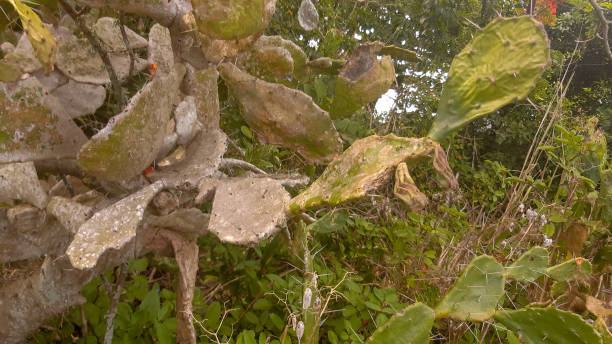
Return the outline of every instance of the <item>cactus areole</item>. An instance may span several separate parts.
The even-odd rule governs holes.
[[[528,16],[495,19],[476,35],[472,41],[454,58],[441,96],[435,121],[428,135],[431,139],[439,141],[453,131],[476,119],[495,111],[505,105],[527,96],[549,63],[549,42],[543,25]]]

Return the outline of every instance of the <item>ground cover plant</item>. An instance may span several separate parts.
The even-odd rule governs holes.
[[[290,0],[178,1],[64,0],[31,2],[12,0],[1,3],[0,119],[0,341],[46,343],[591,343],[610,343],[610,231],[612,224],[612,164],[607,152],[612,128],[610,89],[609,5],[590,1],[332,1]],[[375,107],[393,104],[382,112]]]

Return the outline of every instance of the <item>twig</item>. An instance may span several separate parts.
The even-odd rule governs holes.
[[[134,54],[129,44],[129,40],[125,29],[125,20],[124,13],[120,11],[119,12],[119,26],[122,36],[125,45],[130,59],[130,64],[128,76],[128,79],[132,77],[133,76],[134,66],[134,60],[135,62]]]
[[[223,168],[223,167],[228,168],[239,168],[252,171],[253,172],[266,175],[268,173],[252,164],[242,160],[230,158],[225,158],[221,160],[220,167]]]
[[[104,344],[112,344],[113,335],[114,329],[114,321],[116,314],[119,300],[127,274],[127,265],[124,263],[119,266],[119,275],[115,291],[113,291],[112,285],[103,273],[102,278],[110,300],[108,312],[105,316],[106,320],[107,320],[105,337],[104,338]]]
[[[612,61],[612,50],[611,50],[609,41],[608,37],[609,25],[610,21],[607,20],[604,14],[602,9],[597,3],[595,0],[589,0],[590,3],[594,9],[599,19],[599,20],[603,27],[603,39],[607,55]]]
[[[126,104],[120,82],[111,63],[108,53],[104,50],[96,37],[87,27],[84,22],[80,19],[78,13],[64,0],[59,0],[59,2],[62,7],[78,26],[93,47],[97,52],[104,64],[111,81],[112,87],[118,102],[122,108]]]
[[[85,316],[84,305],[82,304],[81,306],[80,304],[81,321],[82,325],[81,328],[81,332],[82,338],[87,338],[88,334],[88,328],[87,321]]]
[[[230,145],[237,150],[240,154],[240,155],[244,157],[246,154],[245,150],[238,145],[235,141],[228,137],[227,138],[227,139]]]

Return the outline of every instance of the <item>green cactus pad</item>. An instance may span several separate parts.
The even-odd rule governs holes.
[[[601,339],[593,327],[588,324],[576,314],[570,312],[559,310],[553,307],[546,308],[528,308],[512,311],[505,310],[496,312],[494,318],[516,334],[521,341],[528,344],[601,344]]]
[[[386,323],[382,326],[378,328],[366,342],[366,344],[420,344],[429,343],[430,331],[434,322],[434,314],[433,310],[424,304],[420,303],[416,303],[406,308],[400,313],[395,315]]]
[[[450,317],[457,320],[468,321],[484,321],[491,318],[494,314],[499,300],[504,292],[504,271],[502,266],[492,257],[485,255],[481,255],[471,261],[451,290],[438,305],[435,309],[436,314],[436,318],[443,318]]]
[[[473,40],[453,59],[439,103],[436,119],[428,135],[432,139],[439,141],[452,131],[461,127],[473,120],[486,115],[509,103],[525,97],[534,86],[548,64],[549,58],[549,49],[547,36],[544,27],[529,16],[508,18],[498,18],[494,20],[475,36]]]
[[[156,157],[165,137],[161,134],[170,118],[174,100],[179,90],[179,86],[185,73],[185,66],[176,63],[172,72],[165,75],[158,75],[137,94],[132,98],[124,111],[110,120],[108,125],[94,136],[81,149],[77,158],[78,164],[86,171],[94,176],[113,181],[125,180],[135,176],[147,168]]]
[[[192,0],[192,2],[199,31],[211,37],[226,40],[234,40],[243,38],[263,31],[268,25],[274,13],[276,0]]]
[[[307,56],[301,48],[296,44],[289,40],[284,39],[280,36],[261,36],[254,44],[253,48],[257,49],[267,47],[275,47],[282,48],[287,51],[288,51],[293,61],[293,67],[292,71],[294,76],[299,77],[303,76],[305,73],[306,64],[308,60]]]
[[[339,157],[330,163],[321,176],[306,190],[291,200],[290,211],[294,213],[304,211],[310,208],[322,205],[336,205],[348,201],[360,198],[390,181],[394,167],[404,161],[411,165],[419,164],[426,160],[433,160],[434,168],[448,186],[453,188],[457,187],[457,183],[448,165],[444,151],[436,142],[426,138],[402,138],[392,134],[385,136],[374,135],[356,141]]]
[[[345,117],[351,114],[365,105],[377,99],[389,89],[395,80],[395,72],[392,60],[389,56],[384,56],[380,59],[377,58],[375,47],[370,45],[362,45],[355,50],[348,61],[340,71],[336,84],[335,93],[331,107],[330,114],[334,119]]]
[[[220,74],[240,104],[243,117],[262,142],[281,145],[296,151],[309,161],[315,163],[325,163],[331,161],[342,149],[342,142],[328,113],[318,107],[309,96],[302,92],[279,84],[271,83],[258,79],[241,70],[231,63],[224,63],[219,66]]]
[[[546,270],[546,274],[553,279],[560,282],[568,280],[574,278],[581,278],[592,273],[592,267],[591,263],[587,260],[579,257],[557,265],[551,267]]]
[[[56,56],[57,45],[56,38],[44,27],[42,22],[38,15],[29,7],[20,0],[9,0],[19,15],[25,32],[35,51],[35,55],[48,72],[52,71]]]
[[[539,247],[533,247],[522,255],[516,262],[505,268],[505,277],[513,279],[517,281],[526,282],[532,282],[546,273],[548,262],[548,252],[545,248]]]

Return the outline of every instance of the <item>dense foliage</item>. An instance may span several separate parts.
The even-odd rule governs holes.
[[[324,206],[291,220],[288,229],[250,248],[222,242],[212,233],[198,238],[199,256],[193,311],[199,343],[302,343],[310,333],[297,337],[296,316],[304,311],[305,291],[313,286],[312,303],[325,310],[316,325],[321,343],[363,343],[397,313],[417,301],[435,309],[474,257],[487,254],[507,268],[533,246],[547,247],[547,268],[568,262],[580,267],[561,277],[547,273],[530,278],[507,280],[499,306],[508,309],[551,306],[577,314],[593,323],[604,340],[610,340],[610,294],[612,207],[612,132],[612,65],[599,34],[602,25],[588,1],[408,0],[320,0],[314,3],[320,19],[317,28],[306,32],[296,19],[302,0],[279,0],[266,35],[279,35],[299,45],[311,60],[321,57],[345,60],[362,42],[378,41],[416,51],[421,61],[414,63],[394,59],[396,80],[391,87],[395,94],[392,106],[385,112],[376,111],[374,101],[350,116],[333,120],[345,147],[371,134],[425,137],[434,120],[451,61],[481,28],[499,15],[531,14],[544,23],[550,40],[551,62],[526,98],[500,108],[493,116],[478,118],[441,141],[461,190],[452,194],[433,182],[431,165],[412,166],[411,176],[431,201],[422,211],[410,211],[393,193],[393,182],[386,182],[376,194],[336,206]],[[30,337],[31,343],[101,343],[106,332],[106,315],[116,285],[123,289],[117,306],[113,343],[170,343],[176,341],[178,265],[174,259],[153,254],[129,261],[126,276],[116,268],[90,281],[81,292],[87,301],[49,322]],[[244,117],[236,95],[231,92],[228,81],[219,81],[221,127],[231,141],[225,157],[242,159],[271,174],[299,173],[316,180],[325,169],[286,148],[261,143]],[[499,319],[521,315],[509,313],[483,323],[440,319],[430,334],[433,343],[520,343],[511,326],[500,325]],[[309,94],[322,110],[331,111],[337,75],[311,74],[300,79],[278,81]],[[94,113],[74,119],[89,137],[95,133],[121,108],[109,89],[106,103]],[[11,262],[1,265],[0,286],[33,271],[40,262]],[[47,23],[63,23],[66,13],[53,1],[28,2]],[[7,3],[0,3],[7,17],[0,16],[0,38],[9,43],[22,28]],[[129,28],[145,37],[154,21],[128,13],[123,20]],[[150,79],[146,71],[136,73],[122,88],[129,97]],[[118,16],[114,10],[77,7],[91,23],[102,16]],[[246,169],[234,166],[225,170],[229,176],[249,175]],[[211,212],[211,202],[200,204],[201,212]],[[303,191],[299,186],[290,189],[292,197]],[[612,9],[600,4],[609,19]]]

